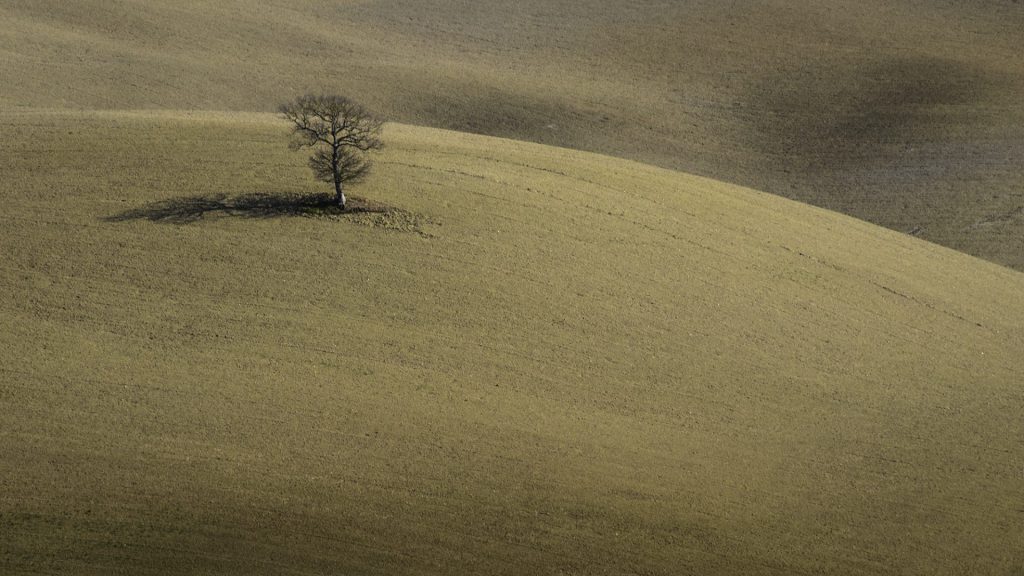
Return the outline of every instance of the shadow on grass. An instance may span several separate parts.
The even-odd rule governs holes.
[[[182,197],[159,201],[103,218],[107,222],[122,222],[134,220],[144,220],[177,224],[186,224],[199,221],[209,214],[248,218],[265,219],[292,216],[341,216],[371,213],[382,214],[388,212],[388,207],[356,197],[349,198],[345,211],[338,209],[331,194],[306,195],[285,193],[253,193],[233,197],[222,194],[213,194]]]

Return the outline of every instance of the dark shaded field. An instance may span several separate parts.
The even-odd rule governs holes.
[[[1024,267],[1024,87],[1024,4],[1007,0],[975,1],[870,0],[853,5],[835,0],[672,1],[532,0],[510,3],[451,0],[346,2],[221,0],[192,2],[186,7],[147,2],[12,0],[0,7],[0,75],[17,80],[0,86],[0,103],[14,106],[266,110],[299,91],[326,88],[354,95],[400,121],[598,151],[737,183],[826,207],[1020,269]]]

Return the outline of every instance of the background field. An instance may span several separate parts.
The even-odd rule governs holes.
[[[516,138],[608,153],[737,183],[833,209],[1024,270],[1024,152],[1024,4],[1015,1],[871,0],[854,4],[832,0],[678,0],[523,0],[516,2],[461,0],[296,1],[6,0],[0,6],[0,105],[65,107],[269,110],[284,98],[308,89],[341,91],[365,101],[399,121]]]
[[[314,191],[301,158],[285,150],[282,125],[266,115],[9,111],[0,115],[0,253],[0,572],[7,574],[1020,574],[1022,534],[1024,279],[1020,273],[843,216],[750,190],[608,157],[430,129],[390,125],[378,176],[356,193],[403,210],[335,219],[288,216],[291,194]]]

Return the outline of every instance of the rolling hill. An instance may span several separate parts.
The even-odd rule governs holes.
[[[21,108],[0,112],[0,352],[0,572],[7,574],[1017,574],[1023,569],[1022,534],[1024,274],[839,214],[713,180],[590,153],[421,127],[389,125],[377,175],[358,191],[360,211],[340,217],[309,208],[301,196],[316,191],[301,157],[286,150],[283,124],[265,114],[34,110]]]
[[[151,0],[6,0],[0,7],[0,104],[10,107],[135,108],[270,111],[283,99],[308,89],[340,91],[372,105],[397,121],[534,141],[620,156],[759,189],[832,209],[1024,271],[1024,57],[1024,4],[1014,1],[870,0],[853,5],[837,0],[666,1],[554,0],[483,2],[472,0],[270,0],[194,0],[170,3]]]

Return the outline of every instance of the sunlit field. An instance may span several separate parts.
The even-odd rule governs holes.
[[[502,139],[389,123],[375,176],[354,191],[353,209],[343,214],[320,207],[303,155],[288,150],[286,125],[270,114],[17,110],[0,113],[0,535],[0,572],[7,574],[1014,574],[1021,569],[1024,378],[1024,276],[1017,272],[851,218],[737,186],[610,157]]]

